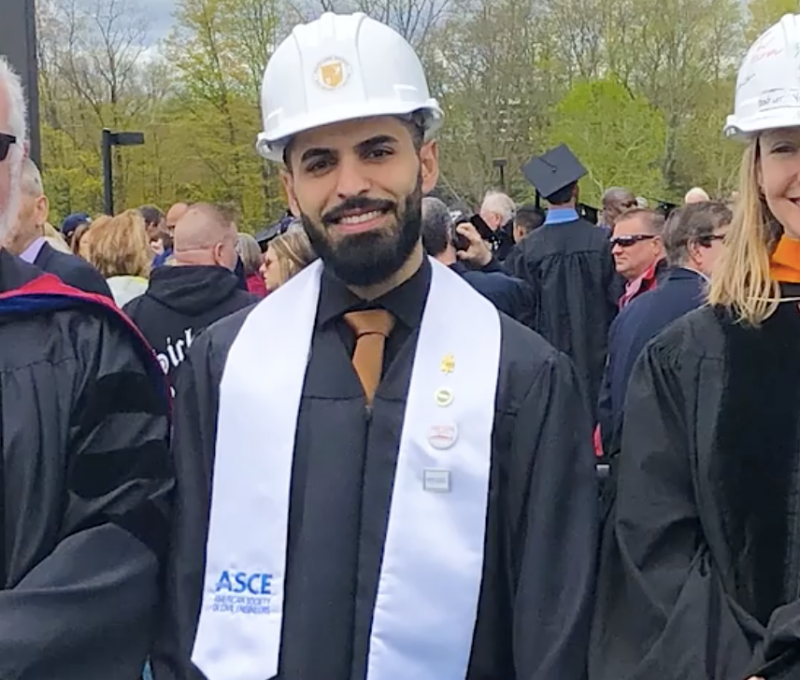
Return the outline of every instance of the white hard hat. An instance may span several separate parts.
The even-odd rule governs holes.
[[[740,68],[737,80],[734,113],[728,116],[724,130],[725,136],[745,138],[755,133],[771,129],[800,126],[800,15],[785,15],[780,21],[762,34],[750,48]]]
[[[257,150],[264,158],[280,161],[289,139],[297,133],[333,123],[366,117],[390,115],[405,116],[420,111],[427,140],[441,124],[444,115],[436,100],[430,96],[422,64],[410,44],[393,29],[360,13],[345,16],[326,12],[317,20],[294,28],[291,35],[280,44],[267,64],[262,87],[262,110],[264,131],[258,135]]]

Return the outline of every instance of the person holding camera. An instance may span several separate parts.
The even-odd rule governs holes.
[[[445,265],[458,274],[476,290],[493,303],[497,309],[525,325],[532,327],[534,319],[533,294],[529,286],[522,280],[498,271],[481,271],[468,266],[482,267],[492,259],[492,252],[471,222],[465,221],[455,224],[446,205],[438,198],[426,197],[422,201],[422,242],[427,254]]]

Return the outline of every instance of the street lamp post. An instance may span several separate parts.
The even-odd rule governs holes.
[[[102,151],[104,186],[104,213],[113,217],[114,211],[113,175],[112,148],[116,146],[134,146],[144,144],[144,134],[140,132],[113,132],[106,127],[102,133]]]
[[[503,158],[498,158],[493,161],[493,166],[499,170],[501,190],[505,193],[506,191],[505,168],[507,164],[507,159]]]

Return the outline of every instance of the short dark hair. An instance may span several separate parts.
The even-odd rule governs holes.
[[[157,207],[150,205],[139,207],[139,212],[144,220],[146,226],[152,225],[153,226],[159,226],[165,216],[163,212]]]
[[[544,224],[545,218],[544,212],[534,204],[525,204],[517,209],[514,219],[514,225],[523,229],[526,234],[531,232],[539,228]]]
[[[545,200],[552,205],[561,205],[569,202],[573,198],[574,190],[577,185],[577,182],[573,182],[550,195],[545,197]]]
[[[668,261],[671,266],[680,266],[686,263],[689,256],[688,249],[689,243],[696,243],[710,245],[710,238],[716,230],[723,226],[730,224],[732,220],[732,212],[723,202],[709,202],[687,204],[671,213],[664,230],[664,243]]]
[[[641,208],[637,207],[625,211],[618,216],[614,221],[613,227],[624,221],[635,218],[642,218],[647,226],[649,233],[655,234],[661,236],[664,229],[665,219],[662,214],[654,210],[647,208]]]
[[[444,252],[452,241],[453,220],[447,207],[441,200],[433,197],[423,197],[422,202],[422,226],[421,230],[423,247],[428,255],[435,257]]]

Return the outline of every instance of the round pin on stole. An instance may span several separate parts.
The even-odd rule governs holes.
[[[430,428],[428,435],[428,440],[431,446],[440,450],[445,450],[451,448],[456,442],[458,438],[458,427],[453,423],[445,424],[435,425]]]
[[[450,405],[453,401],[454,397],[452,390],[448,388],[441,388],[436,391],[435,396],[435,401],[438,407],[446,407]]]

